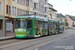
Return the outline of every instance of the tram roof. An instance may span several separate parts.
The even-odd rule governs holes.
[[[16,16],[16,18],[19,17],[23,17],[21,18],[26,17],[32,17],[33,18],[34,17],[39,19],[43,19],[44,21],[48,21],[48,18],[40,16],[30,14],[28,15],[22,15]]]
[[[64,23],[64,21],[59,21],[59,23]]]
[[[35,18],[43,19],[44,21],[48,21],[48,18],[40,16],[36,16]]]

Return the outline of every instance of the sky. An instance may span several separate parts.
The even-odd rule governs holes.
[[[66,14],[75,16],[75,0],[49,0],[48,2],[54,6],[52,7],[58,11],[57,13],[62,13],[64,16]]]

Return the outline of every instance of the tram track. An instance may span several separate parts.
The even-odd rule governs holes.
[[[11,46],[5,47],[3,48],[7,48],[19,45],[32,42],[35,41],[47,39],[47,38],[51,36],[47,36],[45,37],[37,38],[24,40],[22,41],[22,40],[18,42],[16,41],[15,44],[17,42],[17,43],[21,42],[23,42],[23,43],[12,45],[11,44],[11,41],[9,45],[11,45]],[[12,41],[12,43],[13,43],[13,42]],[[1,43],[1,45],[2,45],[2,44]],[[1,47],[0,46],[0,48],[1,48]]]
[[[15,42],[27,40],[31,40],[29,39],[15,39],[17,38],[13,39],[7,40],[0,41],[0,45],[2,45]],[[36,39],[35,37],[34,39]],[[41,38],[42,38],[42,37],[41,36]]]
[[[16,42],[20,41],[19,42],[21,41],[19,40],[14,40],[16,41],[5,42],[0,44],[0,45],[4,45]]]
[[[63,38],[63,36],[60,38],[56,38],[58,39],[53,38],[53,40],[51,39],[49,39],[45,41],[40,42],[36,44],[33,44],[29,46],[19,49],[19,50],[23,50],[33,47],[43,44],[48,44],[48,43],[51,44],[55,42],[59,41],[65,38],[70,37],[68,36],[66,37],[65,35]],[[72,36],[71,34],[70,36]],[[50,43],[50,42],[51,42],[52,43]]]
[[[39,39],[43,40],[41,38],[45,39],[49,37],[50,35],[49,36],[38,38],[26,39],[18,39],[8,40],[4,42],[0,42],[0,46],[2,46],[8,44],[17,43],[15,42],[19,43],[18,42],[28,41],[26,40],[31,40],[35,39],[35,40]],[[52,36],[53,36],[53,35],[52,34]]]
[[[28,38],[21,39],[23,38],[19,39],[18,38],[16,39],[8,40],[2,41],[0,42],[0,46],[3,45],[15,43],[18,42],[16,43],[25,41],[29,40],[31,40],[35,39],[35,40],[43,38],[47,38],[51,35],[47,35],[49,36],[45,36],[36,38],[32,38],[28,39],[30,38],[26,39]]]
[[[66,36],[59,38],[58,36],[56,40],[55,37],[53,39],[49,39],[44,41],[42,41],[38,43],[30,45],[20,49],[19,50],[27,49],[27,48],[38,45],[44,43],[51,41],[56,42],[57,39],[59,39],[59,40],[66,37]]]
[[[8,42],[5,43],[2,43],[0,44],[1,45],[0,48],[2,48],[1,46],[3,46],[6,45],[6,47],[3,48],[9,48],[14,46],[22,45],[22,44],[27,44],[32,42],[35,42],[35,41],[41,41],[41,40],[44,40],[44,39],[51,38],[52,36],[57,36],[58,35],[58,36],[63,36],[63,34],[62,35],[61,34],[53,35],[52,36],[41,37],[41,38],[32,38],[32,39],[13,39],[12,41],[11,40],[7,40]],[[8,43],[10,46],[7,46]],[[13,40],[15,40],[14,42]],[[21,44],[20,42],[22,42]],[[11,45],[12,43],[13,45]],[[36,43],[35,45],[37,45]],[[64,34],[67,35],[67,34]],[[31,45],[34,46],[34,45]],[[18,43],[16,44],[16,43]],[[66,33],[66,32],[65,32]],[[59,37],[58,37],[59,38]],[[50,40],[50,39],[49,39]],[[43,43],[43,42],[42,42]]]
[[[11,46],[5,47],[2,49],[7,48],[9,48],[21,45],[27,46],[20,49],[21,50],[25,49],[31,46],[35,46],[35,45],[43,43],[47,41],[49,41],[53,39],[56,39],[54,36],[56,36],[58,38],[62,36],[63,35],[59,34],[57,35],[61,35],[59,36],[53,35],[53,38],[52,37],[52,36],[45,37],[37,39],[34,39],[33,41],[33,39],[29,41],[18,44],[13,45]],[[45,39],[46,39],[46,40],[45,41]],[[42,40],[42,41],[41,42],[41,40]],[[38,41],[39,41],[39,42],[38,43]],[[35,44],[35,42],[36,42],[36,43]],[[31,44],[31,45],[30,46],[30,44]]]

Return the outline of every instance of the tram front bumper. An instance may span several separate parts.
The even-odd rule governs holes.
[[[25,35],[15,35],[16,38],[27,38],[29,36]]]

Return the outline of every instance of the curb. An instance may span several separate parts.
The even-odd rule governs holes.
[[[0,37],[0,40],[6,40],[15,38],[15,36],[12,36],[8,37]]]

